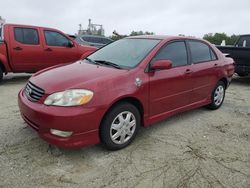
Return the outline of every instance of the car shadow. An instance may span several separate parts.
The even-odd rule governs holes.
[[[19,84],[27,82],[27,81],[31,76],[31,74],[11,74],[4,76],[4,77],[2,81],[1,80],[0,86],[3,85],[15,84]]]
[[[244,85],[250,86],[250,76],[242,77],[240,77],[236,75],[236,76],[233,77],[232,82],[232,83]]]

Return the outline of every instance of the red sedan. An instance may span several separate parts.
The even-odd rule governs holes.
[[[231,58],[227,58],[215,47],[206,41],[188,37],[152,36],[140,36],[126,38],[115,42],[95,52],[83,60],[67,65],[54,67],[43,70],[33,75],[19,94],[19,105],[22,117],[43,139],[56,146],[71,148],[80,147],[101,142],[108,149],[115,150],[123,148],[132,142],[140,126],[148,126],[175,114],[203,106],[207,106],[211,109],[218,109],[223,103],[226,88],[228,87],[234,72],[234,63]]]

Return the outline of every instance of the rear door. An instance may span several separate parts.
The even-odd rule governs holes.
[[[192,70],[192,74],[190,74],[192,80],[193,92],[192,96],[190,99],[192,103],[202,102],[203,101],[208,99],[211,95],[213,88],[214,88],[218,78],[218,69],[220,65],[219,61],[215,53],[209,45],[203,42],[196,40],[189,40],[187,41],[190,51],[190,53],[192,65],[191,64]]]
[[[152,59],[152,64],[157,60],[171,60],[173,63],[172,68],[167,70],[161,70],[150,73],[150,117],[155,116],[176,110],[184,107],[190,104],[190,99],[192,92],[192,81],[190,78],[191,68],[188,62],[188,55],[186,45],[184,41],[175,41],[169,43],[162,48],[157,55]]]
[[[56,65],[58,64],[74,62],[74,61],[79,60],[82,54],[79,53],[76,44],[63,34],[58,31],[45,29],[43,32],[44,44],[44,49],[45,63],[47,67]],[[71,42],[72,46],[69,45]]]
[[[35,27],[29,27],[11,26],[10,31],[10,38],[11,36],[10,45],[9,47],[11,63],[13,67],[15,72],[34,72],[40,69],[42,65],[44,60],[43,57],[43,47],[40,40],[40,36],[39,29]]]

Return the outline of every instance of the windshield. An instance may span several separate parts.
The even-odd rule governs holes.
[[[160,41],[161,40],[147,39],[121,39],[97,51],[88,57],[88,58],[93,60],[96,61],[105,61],[114,63],[124,68],[132,68],[139,64],[145,57]]]

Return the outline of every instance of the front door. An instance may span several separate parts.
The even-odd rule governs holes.
[[[191,67],[188,63],[188,57],[186,45],[184,41],[175,41],[168,44],[161,49],[157,55],[153,58],[152,63],[157,60],[171,60],[173,63],[171,68],[167,70],[161,70],[155,71],[150,73],[150,97],[149,101],[150,107],[150,116],[153,117],[158,115],[162,115],[166,113],[180,109],[190,104],[190,99],[192,91],[192,82],[190,78],[191,72],[192,72]]]
[[[57,31],[49,30],[44,30],[44,41],[45,39],[44,50],[45,62],[47,67],[52,66],[59,64],[61,64],[73,62],[80,59],[81,55],[81,54],[78,53],[78,50],[74,43],[61,33]],[[72,46],[68,46],[71,42]]]

